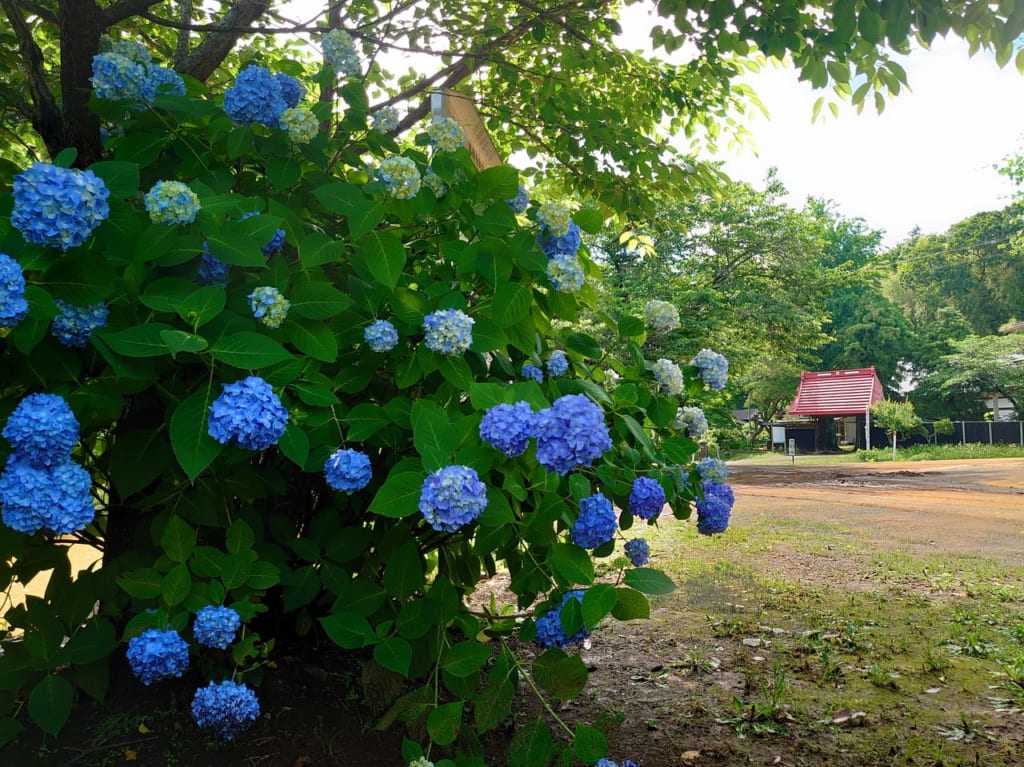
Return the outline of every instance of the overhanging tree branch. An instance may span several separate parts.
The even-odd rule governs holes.
[[[139,15],[150,7],[159,3],[161,0],[119,0],[119,2],[100,11],[104,28],[108,28],[117,24],[131,17]]]
[[[224,31],[220,32],[210,32],[196,49],[191,52],[178,71],[205,82],[230,52],[239,38],[245,33],[241,31]],[[223,24],[225,28],[247,28],[269,10],[269,0],[240,0],[224,15]]]
[[[29,90],[32,100],[31,121],[34,128],[39,133],[47,147],[52,153],[62,147],[64,139],[61,111],[47,83],[42,51],[33,39],[31,31],[15,0],[0,0],[0,5],[4,10],[10,22],[18,43],[20,56],[25,67]]]

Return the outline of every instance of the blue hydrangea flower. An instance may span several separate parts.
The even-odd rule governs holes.
[[[702,484],[703,498],[697,498],[696,503],[698,514],[697,528],[699,533],[709,535],[725,531],[728,526],[731,510],[734,503],[734,492],[729,484],[705,481]]]
[[[74,445],[79,440],[79,423],[67,402],[59,395],[40,393],[23,398],[8,419],[2,433],[18,455],[32,465],[38,467],[46,467],[67,461]]]
[[[595,767],[619,767],[617,763],[606,758],[601,758],[597,763]],[[623,762],[621,767],[642,767],[639,763],[627,759]]]
[[[114,40],[105,35],[101,37],[101,49],[127,58],[138,63],[145,65],[150,64],[152,60],[151,54],[147,46],[140,42],[129,39],[122,39]]]
[[[189,650],[187,644],[175,630],[149,629],[131,639],[127,651],[127,658],[136,677],[146,686],[156,682],[175,677],[180,677],[189,665]]]
[[[680,319],[677,308],[669,302],[658,300],[652,300],[647,302],[644,308],[644,319],[647,325],[659,333],[666,333],[679,327]]]
[[[83,171],[58,167],[47,163],[38,162],[13,178],[14,207],[11,213],[11,224],[30,243],[53,247],[63,250],[81,245],[109,215],[109,191],[102,180],[89,170]]]
[[[523,214],[527,209],[530,202],[529,196],[524,185],[519,185],[516,197],[506,200],[506,202],[515,214]]]
[[[542,369],[529,363],[523,365],[521,372],[521,376],[525,379],[534,381],[538,383],[543,383],[544,373]]]
[[[197,690],[191,704],[191,712],[194,720],[201,729],[213,731],[220,738],[229,741],[246,730],[256,721],[261,713],[257,696],[247,685],[226,680],[218,684],[211,681],[208,686]]]
[[[662,358],[658,360],[653,367],[653,373],[661,391],[671,396],[676,396],[682,393],[684,383],[682,372],[678,365],[667,359]]]
[[[383,106],[373,112],[372,117],[372,128],[381,133],[389,133],[397,129],[399,122],[399,117],[397,109],[392,106]]]
[[[574,256],[577,252],[581,244],[581,236],[579,226],[570,221],[567,233],[557,237],[546,227],[542,227],[537,239],[544,253],[550,258],[563,254]]]
[[[107,51],[94,56],[92,63],[92,75],[91,79],[97,98],[107,100],[137,102],[142,101],[148,73],[146,65],[114,51]]]
[[[172,95],[183,96],[186,92],[185,82],[180,75],[172,69],[156,65],[149,65],[147,69],[146,79],[142,86],[141,97],[146,104],[152,104],[155,98],[160,95]]]
[[[201,260],[197,272],[195,282],[201,286],[208,286],[213,285],[226,286],[229,272],[229,265],[217,258],[211,255],[206,248],[206,243],[204,243],[204,249],[201,255]]]
[[[432,528],[442,532],[454,532],[477,519],[487,506],[486,486],[478,477],[476,471],[469,467],[457,465],[450,465],[430,474],[422,484],[419,509]]]
[[[67,457],[62,462],[47,466],[38,467],[17,453],[13,453],[8,459],[4,472],[0,476],[0,502],[4,524],[20,532],[32,534],[44,528],[61,535],[79,531],[92,522],[95,512],[91,493],[92,481],[87,471]]]
[[[293,107],[282,111],[279,127],[288,132],[290,140],[296,144],[308,144],[318,135],[320,128],[319,122],[311,110],[304,107]]]
[[[528,447],[528,439],[535,434],[535,416],[529,403],[521,400],[514,405],[506,404],[499,404],[488,409],[483,416],[479,429],[480,438],[510,457],[522,455]]]
[[[283,95],[280,82],[264,67],[256,65],[249,65],[239,73],[233,85],[225,91],[223,109],[235,123],[246,125],[257,123],[269,127],[277,127],[283,112],[288,106]]]
[[[394,155],[384,159],[379,166],[377,173],[378,177],[387,187],[391,195],[398,199],[410,199],[416,195],[421,187],[422,181],[418,168],[413,160],[403,156]]]
[[[540,206],[537,212],[537,219],[541,226],[546,228],[552,237],[561,237],[569,232],[571,222],[570,211],[566,204],[559,202],[546,202]]]
[[[653,519],[660,514],[666,502],[666,495],[664,489],[658,481],[649,477],[638,477],[633,483],[629,498],[628,509],[633,516],[646,520]]]
[[[720,459],[708,457],[700,460],[695,467],[703,480],[711,482],[722,482],[729,473],[726,463]]]
[[[549,260],[546,271],[551,282],[556,291],[568,293],[575,293],[581,289],[585,280],[582,266],[580,262],[575,256],[565,253],[559,253]]]
[[[261,251],[265,256],[269,256],[281,248],[286,238],[286,232],[282,229],[277,229],[275,233],[267,243],[261,247]],[[250,211],[241,215],[239,219],[241,221],[260,216],[260,212]]]
[[[392,350],[397,346],[399,339],[398,333],[394,326],[388,320],[376,320],[364,329],[364,339],[372,351],[377,352],[386,352]]]
[[[285,319],[290,307],[290,303],[276,287],[260,286],[248,295],[248,301],[254,317],[269,328],[279,328]]]
[[[424,342],[427,348],[437,353],[453,356],[461,354],[469,348],[472,342],[472,328],[475,321],[461,310],[451,309],[433,311],[424,318],[423,327],[425,334]]]
[[[199,198],[185,183],[178,181],[170,181],[160,180],[144,196],[145,208],[152,222],[157,224],[176,225],[189,224],[193,222],[200,208]]]
[[[224,650],[234,642],[236,634],[241,625],[241,618],[237,611],[225,606],[206,605],[197,612],[193,628],[194,637],[202,645]]]
[[[306,89],[297,79],[284,73],[276,73],[273,77],[278,84],[282,99],[283,99],[287,108],[293,108],[297,107],[305,95]]]
[[[686,430],[691,438],[698,439],[707,432],[709,425],[704,412],[701,408],[694,406],[687,406],[678,409],[674,425],[679,430]]]
[[[50,332],[59,342],[66,346],[77,348],[85,347],[95,329],[106,325],[109,312],[105,304],[101,302],[87,307],[79,307],[67,304],[59,299],[54,300],[60,313],[52,319]]]
[[[369,457],[363,452],[352,449],[338,449],[328,457],[325,463],[324,470],[327,483],[334,489],[350,494],[367,486],[372,477],[372,470]]]
[[[26,284],[21,266],[16,260],[4,253],[0,253],[0,329],[13,328],[27,315],[29,307],[25,295]]]
[[[590,464],[611,448],[612,443],[602,409],[584,395],[577,394],[560,397],[551,407],[536,413],[535,424],[537,440],[537,460],[546,469],[563,475],[576,468]]]
[[[454,152],[464,144],[465,135],[461,126],[451,117],[433,117],[427,129],[427,133],[432,143],[439,151]]]
[[[237,382],[223,385],[223,393],[211,404],[208,425],[208,434],[222,444],[234,444],[242,448],[257,451],[263,450],[275,444],[285,431],[289,414],[269,384],[260,377],[250,376]]]
[[[562,598],[557,608],[551,610],[535,620],[536,630],[535,643],[546,648],[562,648],[583,641],[589,633],[584,625],[570,637],[566,635],[561,622],[561,610],[569,599],[575,599],[582,604],[584,594],[583,590],[573,590],[566,593]]]
[[[718,390],[724,388],[728,375],[728,362],[725,356],[706,348],[700,350],[689,363],[698,367],[703,380],[710,388]]]
[[[422,178],[422,185],[430,189],[438,200],[444,197],[447,192],[447,187],[443,180],[429,166]]]
[[[642,538],[633,538],[625,544],[625,553],[633,567],[642,567],[648,564],[650,560],[650,547],[646,540]]]
[[[565,352],[561,350],[554,350],[546,364],[548,374],[552,376],[559,376],[563,375],[568,371],[569,363]]]
[[[599,493],[580,500],[580,513],[573,526],[571,536],[572,542],[583,548],[594,549],[612,540],[618,527],[617,520],[612,504],[603,494]]]
[[[329,31],[322,39],[322,47],[325,63],[336,72],[352,78],[359,77],[362,73],[357,48],[351,36],[342,29],[336,28]]]

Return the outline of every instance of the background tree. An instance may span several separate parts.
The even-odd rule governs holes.
[[[953,353],[943,356],[935,372],[935,378],[941,382],[941,390],[966,393],[979,400],[996,395],[1010,400],[1019,415],[1024,409],[1024,336],[1017,334],[987,336],[971,336],[952,342]]]
[[[902,402],[889,400],[883,400],[871,406],[871,412],[876,424],[886,431],[892,440],[892,460],[896,461],[898,435],[905,435],[921,427],[922,421],[915,411],[913,404],[909,401]]]

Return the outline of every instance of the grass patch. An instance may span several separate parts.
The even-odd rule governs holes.
[[[970,443],[961,445],[917,445],[897,448],[896,462],[940,460],[958,460],[1008,458],[1024,458],[1024,447],[1009,445],[992,445],[977,443]],[[892,462],[892,451],[891,447],[868,450],[858,451],[855,455],[858,460],[868,462]]]

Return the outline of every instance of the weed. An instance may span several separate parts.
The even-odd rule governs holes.
[[[935,646],[930,646],[925,648],[923,655],[921,657],[921,663],[923,671],[927,673],[942,673],[948,670],[951,666],[951,662],[947,654],[943,648]]]
[[[790,735],[787,723],[794,721],[786,710],[784,702],[787,696],[786,669],[776,661],[773,665],[770,676],[759,680],[760,694],[759,699],[747,704],[738,696],[733,697],[732,704],[736,714],[733,718],[719,722],[733,725],[738,737],[744,737],[748,734],[761,735],[767,734]]]
[[[825,682],[833,682],[837,683],[843,681],[845,674],[841,663],[836,660],[833,656],[831,648],[826,646],[821,648],[819,656],[821,663],[821,670],[819,676],[820,681]]]
[[[970,719],[966,713],[961,711],[959,715],[961,720],[958,724],[951,727],[938,727],[937,730],[942,736],[948,740],[957,742],[970,743],[979,737],[991,739],[984,731],[979,720]]]

